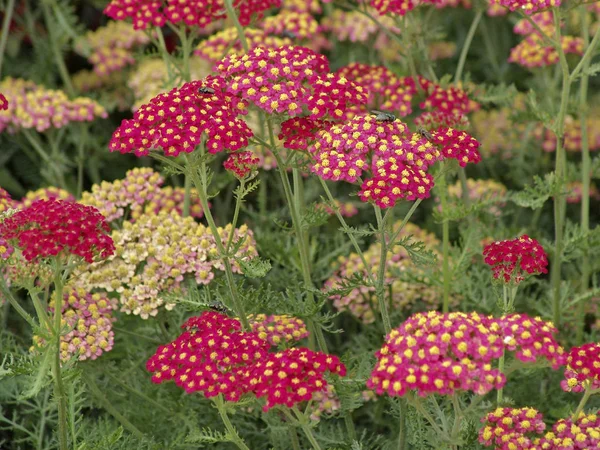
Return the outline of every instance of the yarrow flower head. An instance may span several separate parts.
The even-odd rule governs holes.
[[[157,384],[172,380],[188,393],[201,392],[208,398],[223,394],[226,400],[236,402],[244,394],[251,390],[247,382],[247,372],[252,364],[267,359],[268,342],[262,339],[255,332],[242,332],[240,322],[213,311],[205,311],[201,316],[193,317],[182,325],[183,332],[175,341],[159,347],[156,352],[146,363],[147,370],[153,373],[152,381]]]
[[[507,283],[519,283],[524,280],[526,276],[536,274],[547,273],[547,268],[548,262],[546,254],[539,242],[526,235],[520,237],[512,240],[497,241],[484,247],[483,254],[485,258],[485,263],[492,267],[493,277]]]
[[[276,346],[283,344],[294,343],[308,337],[309,333],[304,322],[300,319],[286,315],[272,315],[258,314],[249,318],[252,330],[258,334],[260,338],[268,341],[271,345]]]
[[[329,69],[328,61],[324,56],[304,47],[288,46],[283,46],[276,49],[258,47],[241,56],[231,55],[224,58],[217,66],[217,70],[226,81],[228,86],[228,92],[239,97],[246,102],[251,103],[270,114],[280,114],[285,113],[291,116],[296,116],[302,113],[302,107],[310,93],[310,84],[318,79],[320,74],[326,74]]]
[[[328,385],[324,375],[328,372],[341,376],[346,376],[346,367],[342,364],[337,356],[316,352],[306,348],[291,348],[275,353],[269,353],[266,358],[258,360],[248,368],[247,380],[256,398],[266,397],[266,403],[262,410],[267,411],[277,405],[284,405],[290,408],[298,403],[311,400],[315,393],[326,391]]]
[[[107,118],[107,113],[102,106],[90,99],[83,97],[69,99],[65,93],[61,91],[47,89],[32,82],[21,79],[14,79],[9,77],[0,81],[0,90],[8,99],[8,108],[0,111],[0,132],[6,130],[11,133],[17,132],[21,129],[34,129],[39,132],[43,132],[51,128],[61,128],[72,122],[92,122],[98,117]]]
[[[252,151],[243,151],[231,153],[227,159],[223,164],[223,167],[237,178],[241,180],[246,178],[254,173],[260,162],[260,159],[254,155]]]
[[[144,319],[157,315],[159,306],[169,310],[175,306],[170,298],[185,291],[185,278],[193,278],[197,284],[208,285],[215,276],[216,270],[224,270],[223,262],[218,256],[218,252],[213,235],[204,225],[198,223],[191,217],[184,218],[175,211],[168,212],[162,211],[157,214],[153,212],[139,216],[135,222],[125,221],[121,229],[112,231],[116,249],[115,255],[102,263],[80,268],[77,274],[77,284],[87,290],[100,289],[119,294],[120,308],[124,313],[138,315]],[[257,256],[256,245],[252,232],[244,225],[233,230],[233,242],[236,249],[236,259],[243,260]],[[231,231],[231,225],[218,229],[222,244],[226,247]],[[232,270],[237,273],[241,270],[238,261],[232,263]]]
[[[465,132],[452,129],[453,128],[441,128],[431,133],[433,141],[437,146],[441,147],[441,151],[444,157],[449,158],[456,159],[461,167],[465,167],[469,163],[477,163],[481,161],[481,156],[479,152],[480,143],[474,138]]]
[[[109,298],[103,293],[88,293],[82,289],[67,288],[62,303],[62,326],[71,330],[60,336],[60,357],[62,361],[67,361],[72,358],[76,358],[81,361],[88,359],[94,360],[104,353],[112,349],[114,342],[114,332],[111,325],[115,320],[111,314],[116,307],[117,301]],[[42,337],[34,336],[34,347],[42,347],[46,345]],[[55,295],[50,303],[50,311],[54,310],[56,300]]]
[[[379,395],[386,393],[391,396],[402,396],[412,389],[422,396],[434,393],[445,395],[458,391],[472,391],[480,395],[503,386],[506,380],[504,375],[492,366],[492,362],[503,354],[502,336],[497,327],[493,318],[481,316],[476,313],[455,313],[443,314],[436,311],[425,313],[417,313],[410,317],[398,328],[391,331],[386,338],[384,346],[376,353],[377,363],[367,383],[367,387],[376,391]]]
[[[558,420],[552,427],[552,431],[547,432],[542,438],[536,439],[534,450],[561,450],[584,449],[595,449],[600,448],[600,417],[599,413],[587,414],[582,411],[576,421],[571,418]]]
[[[109,234],[110,229],[104,218],[96,208],[62,200],[41,200],[33,203],[30,207],[21,210],[0,223],[0,237],[13,246],[19,249],[27,261],[32,261],[50,257],[59,257],[65,259],[70,255],[78,256],[90,263],[97,259],[105,259],[114,253],[113,241]]]
[[[480,395],[504,386],[507,378],[495,368],[493,363],[507,351],[515,351],[515,358],[525,362],[537,362],[538,357],[545,359],[555,368],[564,363],[564,351],[553,337],[557,330],[539,318],[532,319],[525,315],[511,315],[497,318],[482,316],[476,313],[442,313],[433,311],[426,313],[417,313],[410,317],[399,327],[391,331],[386,338],[385,344],[376,354],[378,361],[366,386],[379,394],[386,393],[391,396],[403,396],[410,389],[423,396],[433,393],[447,395],[459,391],[472,391]]]
[[[490,0],[493,2],[509,8],[510,11],[520,10],[526,14],[530,15],[544,9],[552,7],[557,7],[561,5],[561,0]]]
[[[486,446],[494,446],[495,449],[502,450],[529,450],[534,448],[534,440],[545,430],[546,426],[543,420],[542,414],[534,408],[525,407],[523,408],[498,408],[484,416],[480,421],[486,425],[479,432],[479,442]]]
[[[564,374],[565,378],[561,383],[561,387],[568,392],[583,392],[587,388],[595,390],[600,390],[600,344],[596,343],[590,343],[570,349],[567,359],[567,366]]]
[[[134,29],[129,25],[122,22],[112,21],[106,25],[87,33],[82,41],[76,45],[76,51],[87,56],[89,61],[93,66],[94,72],[99,76],[105,78],[112,72],[116,72],[129,65],[134,64],[135,60],[132,50],[134,47],[146,44],[151,40],[144,32]]]
[[[167,156],[177,156],[181,153],[191,153],[202,141],[206,133],[206,149],[213,154],[226,150],[235,151],[247,146],[252,133],[246,123],[238,118],[238,114],[245,112],[245,103],[224,92],[225,84],[222,78],[209,76],[204,80],[186,83],[181,87],[159,95],[136,111],[132,119],[124,120],[114,133],[109,144],[109,150],[124,153],[133,153],[137,156],[145,156],[153,149],[161,148]]]

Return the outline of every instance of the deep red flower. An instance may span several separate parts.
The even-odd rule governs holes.
[[[225,84],[223,78],[210,76],[203,80],[186,83],[180,88],[176,88],[167,93],[160,94],[135,112],[133,119],[125,120],[114,133],[109,144],[109,150],[124,153],[133,153],[137,156],[147,155],[151,149],[162,148],[166,156],[176,156],[183,152],[190,153],[201,143],[204,133],[206,137],[206,149],[211,153],[217,153],[226,149],[235,151],[248,145],[248,139],[254,135],[245,122],[237,118],[238,114],[245,112],[245,104],[224,92]]]
[[[241,179],[245,178],[253,172],[258,166],[261,160],[250,151],[243,151],[231,153],[227,159],[223,164],[223,167],[228,171],[232,173],[236,178]]]
[[[441,128],[431,133],[433,143],[440,147],[444,157],[456,159],[461,167],[465,167],[469,162],[476,163],[481,162],[481,156],[478,150],[481,144],[474,138],[464,131],[460,131],[450,128]]]
[[[516,239],[500,241],[494,242],[486,246],[483,251],[485,259],[485,263],[492,267],[493,275],[496,280],[502,277],[502,280],[507,283],[512,282],[519,283],[524,280],[525,276],[534,274],[547,273],[548,260],[544,250],[537,240],[533,239],[526,235],[524,235]]]
[[[0,94],[0,110],[7,110],[8,108],[8,101],[6,97],[1,93]]]
[[[41,200],[35,202],[29,207],[19,211],[0,223],[0,237],[6,240],[14,247],[19,248],[27,261],[31,261],[47,257],[60,256],[65,258],[71,255],[79,256],[91,264],[97,258],[103,259],[113,254],[114,250],[113,241],[109,234],[110,229],[103,216],[96,208],[62,200]]]
[[[588,343],[581,346],[573,347],[570,351],[567,358],[567,367],[564,374],[566,379],[561,382],[561,387],[568,392],[583,392],[589,384],[592,389],[600,389],[600,344],[596,343]]]

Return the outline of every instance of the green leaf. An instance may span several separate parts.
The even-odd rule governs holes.
[[[270,271],[272,267],[270,261],[257,256],[248,260],[241,259],[236,258],[236,260],[240,266],[242,271],[243,275],[248,278],[264,278],[269,271]]]
[[[509,199],[518,205],[523,207],[527,207],[533,209],[540,209],[550,197],[560,194],[560,183],[556,178],[554,172],[552,172],[545,175],[543,179],[538,176],[534,176],[534,183],[525,187],[522,191],[509,195]]]

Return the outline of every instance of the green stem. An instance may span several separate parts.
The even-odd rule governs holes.
[[[460,167],[458,172],[461,185],[463,205],[467,208],[469,208],[471,203],[468,187],[468,183],[466,175],[466,171],[464,167]]]
[[[242,46],[243,50],[247,53],[249,50],[249,46],[242,26],[240,23],[235,11],[233,7],[232,0],[224,0],[226,10],[228,18],[232,21],[237,31],[238,37]]]
[[[386,335],[391,332],[391,322],[389,314],[387,302],[385,300],[385,277],[387,257],[386,227],[386,221],[382,218],[381,209],[374,205],[374,207],[377,223],[381,248],[378,273],[376,281],[376,293],[378,301],[378,305],[381,313],[383,325]]]
[[[167,50],[162,29],[159,27],[155,27],[156,35],[158,39],[158,48],[166,68],[168,77],[168,82],[170,86],[173,81],[174,77],[173,78],[173,73],[171,67],[171,57]],[[154,39],[150,32],[149,34],[152,40]]]
[[[4,18],[2,24],[2,31],[0,37],[0,80],[2,77],[2,69],[8,36],[11,21],[14,9],[15,0],[8,0],[8,3],[4,12]]]
[[[305,416],[298,410],[295,405],[292,409],[296,415],[298,420],[299,425],[308,439],[312,446],[314,450],[322,450],[312,431],[307,421]]]
[[[443,246],[442,250],[443,256],[443,312],[445,313],[449,312],[450,294],[450,280],[449,249],[450,245],[449,240],[449,221],[447,218],[443,218],[442,227],[442,242]],[[448,211],[446,176],[443,164],[442,165],[438,184],[440,193],[442,212],[445,215]]]
[[[52,369],[54,380],[55,397],[58,404],[58,440],[60,450],[68,450],[68,440],[67,433],[68,429],[67,412],[67,400],[61,372],[60,347],[61,341],[62,320],[63,294],[63,283],[61,269],[56,266],[54,276],[54,294],[55,298],[54,307],[54,334],[56,341],[56,348],[54,357],[52,363]]]
[[[565,175],[566,157],[563,145],[564,127],[571,85],[568,65],[565,54],[561,46],[559,44],[558,51],[560,64],[562,75],[562,92],[559,113],[555,126],[556,132],[556,148],[555,171],[556,178],[559,184],[559,194],[555,195],[554,200],[555,244],[554,258],[551,270],[551,283],[553,291],[553,301],[552,305],[554,325],[559,328],[562,314],[560,301],[561,299],[561,268],[563,248],[564,220],[566,205],[566,197],[562,192],[565,180]],[[554,22],[556,33],[556,41],[560,44],[561,40],[559,9],[555,7],[553,10]]]
[[[352,416],[352,411],[349,411],[344,414],[344,421],[346,429],[348,436],[351,441],[355,441],[357,438],[356,431],[354,423]]]
[[[589,81],[589,76],[587,70],[590,64],[589,58],[583,65],[583,73],[580,84],[579,107],[580,114],[582,165],[581,171],[582,183],[581,218],[581,230],[584,236],[589,232],[590,205],[591,162],[588,136],[588,126],[587,122],[588,112],[587,100]],[[590,259],[588,247],[586,244],[583,251],[581,279],[581,284],[580,288],[582,293],[586,293],[589,287],[591,274]],[[577,307],[577,312],[576,342],[579,346],[583,341],[586,307],[587,302],[582,300]],[[581,12],[580,19],[582,23],[582,38],[585,45],[589,42],[589,27],[588,12],[586,8],[582,7]]]
[[[77,180],[77,187],[76,198],[79,199],[83,191],[84,177],[85,153],[85,147],[87,143],[88,139],[88,126],[85,122],[80,125],[80,130],[81,134],[77,144],[77,153],[78,151],[77,162],[78,171]]]
[[[454,78],[454,82],[457,84],[460,82],[465,64],[467,55],[469,50],[474,36],[479,23],[483,15],[484,9],[479,9],[474,18],[467,35],[460,55],[457,67]]]
[[[121,425],[135,436],[141,441],[145,440],[144,434],[114,407],[110,401],[106,397],[102,391],[97,385],[91,376],[84,374],[82,376],[91,393],[108,413],[114,417]]]
[[[405,399],[400,398],[400,413],[399,428],[398,441],[397,450],[405,450],[406,446],[406,419],[407,405]]]
[[[587,385],[585,389],[584,394],[581,400],[572,416],[572,421],[574,422],[578,419],[580,414],[585,406],[590,396],[596,392],[592,387],[592,383],[588,380],[587,382],[586,380]]]
[[[226,252],[230,251],[233,240],[236,225],[238,221],[241,204],[244,198],[242,197],[245,185],[245,180],[241,179],[239,187],[239,195],[236,195],[236,200],[233,219],[231,223],[231,228],[226,248]]]
[[[410,402],[415,408],[430,424],[438,435],[442,437],[442,439],[449,440],[447,433],[439,427],[435,420],[427,410],[423,406],[422,402],[418,396],[410,397]]]
[[[10,304],[25,321],[34,329],[38,327],[38,326],[32,316],[27,313],[27,312],[19,303],[14,297],[12,293],[6,283],[4,276],[2,276],[0,280],[0,291],[5,299],[7,299]]]
[[[66,189],[66,183],[63,172],[60,167],[56,164],[55,160],[50,157],[43,148],[41,143],[30,129],[21,129],[21,133],[25,136],[27,140],[42,159],[51,169],[53,176],[47,178],[47,181],[54,186]]]
[[[207,183],[207,170],[206,166],[204,145],[200,145],[201,157],[200,177],[196,168],[189,164],[189,160],[186,156],[186,161],[188,165],[186,173],[189,173],[196,188],[204,211],[204,215],[215,240],[218,252],[224,263],[227,283],[232,300],[234,310],[238,316],[244,330],[250,330],[249,323],[237,290],[233,273],[230,259],[223,245],[222,240],[208,204]]]
[[[45,2],[42,2],[42,7],[44,18],[50,41],[51,49],[58,69],[66,91],[71,98],[76,94],[72,84],[71,79],[63,58],[62,51],[57,40],[56,31],[54,27],[54,20],[51,13],[49,5]]]
[[[301,449],[298,437],[296,430],[294,426],[290,424],[289,426],[288,424],[288,429],[292,447],[293,450],[301,450]]]
[[[591,42],[585,51],[582,58],[574,69],[571,73],[569,77],[569,81],[572,82],[575,80],[581,70],[589,66],[590,60],[594,54],[595,49],[597,45],[600,40],[600,28],[598,28]],[[589,75],[584,74],[587,78]]]
[[[301,196],[301,190],[300,185],[293,193],[286,169],[287,167],[281,158],[277,149],[271,117],[267,117],[267,126],[270,146],[276,160],[286,199],[292,220],[292,224],[297,238],[303,281],[306,286],[309,290],[307,293],[307,300],[314,305],[315,299],[312,290],[314,286],[311,275],[311,269],[309,252],[308,235],[303,230],[301,218],[301,211],[303,207],[303,202]],[[319,325],[315,324],[313,320],[309,320],[309,325],[315,334],[319,348],[323,352],[328,353],[328,349],[322,329]],[[298,170],[294,168],[293,172]],[[299,180],[295,179],[298,184]],[[299,173],[295,175],[298,177]]]
[[[460,407],[459,401],[456,393],[453,393],[451,397],[454,411],[455,415],[453,426],[451,432],[451,438],[454,443],[459,437],[460,431],[460,426],[462,422],[464,415]]]
[[[237,432],[235,428],[232,424],[227,414],[223,398],[221,393],[218,396],[214,398],[214,402],[218,410],[219,414],[231,440],[240,450],[250,450],[242,439]]]
[[[191,177],[187,173],[184,176],[184,196],[183,213],[183,217],[188,217],[190,214],[191,195],[192,181]]]

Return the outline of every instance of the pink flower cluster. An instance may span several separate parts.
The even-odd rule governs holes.
[[[600,447],[600,417],[596,414],[586,414],[582,412],[575,421],[571,418],[559,420],[553,424],[552,429],[541,436],[546,427],[542,419],[542,414],[532,408],[513,409],[509,408],[500,408],[486,415],[482,421],[487,425],[479,432],[479,441],[486,446],[492,446],[499,450],[559,450],[592,449]]]
[[[61,128],[72,122],[91,122],[98,117],[107,118],[107,113],[102,106],[90,99],[81,97],[70,100],[64,92],[56,90],[52,90],[39,86],[32,82],[20,79],[14,79],[9,77],[0,81],[0,89],[8,100],[8,108],[0,111],[0,132],[6,130],[12,134],[20,129],[34,129],[41,133],[51,128]]]
[[[508,61],[515,63],[527,68],[533,68],[544,67],[558,63],[559,59],[559,55],[555,48],[546,44],[542,37],[538,34],[532,34],[528,36],[515,47],[511,51]],[[583,55],[583,41],[580,37],[568,36],[562,36],[561,43],[562,48],[565,54],[572,54]]]
[[[97,293],[91,294],[82,289],[66,289],[62,309],[62,326],[69,328],[68,332],[60,336],[60,360],[67,361],[72,358],[76,358],[81,361],[88,359],[96,359],[103,353],[111,350],[114,343],[114,332],[111,325],[115,320],[112,315],[113,310],[116,309],[116,300],[107,298],[106,294]],[[34,336],[34,345],[40,347],[45,345],[44,340],[38,336]],[[54,311],[55,297],[50,303],[50,311]]]
[[[598,390],[600,389],[600,344],[596,343],[590,343],[577,347],[573,347],[570,351],[567,358],[567,366],[564,374],[565,378],[561,383],[561,387],[568,392],[582,392],[587,388]]]
[[[0,111],[3,110],[7,110],[9,105],[8,102],[7,98],[1,93],[0,94]]]
[[[434,308],[438,306],[440,292],[432,282],[425,277],[423,271],[417,268],[411,260],[407,252],[400,245],[390,249],[386,262],[385,283],[389,287],[386,291],[386,300],[395,309],[407,310],[416,305],[423,305],[427,308]],[[361,286],[347,290],[343,289],[347,281],[358,274],[367,279],[367,269],[358,253],[352,253],[347,256],[340,256],[334,273],[325,283],[324,290],[328,291],[343,290],[330,295],[336,310],[347,311],[364,323],[372,323],[379,310],[374,286]],[[432,234],[411,223],[407,223],[397,238],[401,239],[412,236],[414,240],[423,242],[427,248],[437,253],[437,249],[440,245],[439,240]],[[377,274],[381,255],[381,244],[374,243],[363,253],[370,270]],[[407,275],[408,280],[403,279],[396,274],[402,273]],[[398,229],[400,222],[393,225],[394,230]]]
[[[112,234],[116,249],[115,255],[101,264],[97,264],[81,269],[77,277],[77,284],[87,290],[100,289],[119,294],[122,312],[138,315],[145,319],[158,314],[158,308],[164,305],[164,309],[172,309],[178,296],[185,290],[185,278],[193,278],[197,284],[208,285],[215,276],[216,270],[225,270],[219,255],[213,235],[204,225],[199,224],[191,217],[184,218],[174,210],[169,213],[162,211],[157,214],[153,212],[140,215],[135,222],[125,221],[120,230],[114,230]],[[233,243],[238,245],[235,257],[243,260],[257,255],[256,246],[252,232],[244,225],[233,230]],[[222,244],[226,246],[232,231],[231,225],[218,229]],[[233,268],[234,272],[240,272],[240,265],[234,261]]]
[[[486,446],[494,446],[495,449],[502,450],[529,450],[535,447],[533,442],[535,437],[543,432],[546,427],[541,413],[533,408],[526,407],[522,408],[498,408],[481,419],[485,426],[479,432],[479,441]]]
[[[506,381],[504,374],[493,368],[493,363],[507,351],[515,351],[515,358],[525,362],[534,362],[539,358],[547,359],[554,368],[564,363],[564,351],[554,339],[555,328],[538,318],[532,319],[525,315],[510,315],[498,319],[473,313],[442,313],[435,311],[415,314],[389,333],[383,346],[376,354],[378,360],[366,386],[380,394],[386,393],[391,396],[404,396],[408,390],[423,396],[434,393],[446,395],[459,391],[472,391],[479,395],[503,387]]]
[[[258,398],[266,397],[265,411],[277,405],[293,406],[297,403],[310,400],[316,392],[326,391],[328,385],[324,377],[326,372],[345,376],[345,367],[336,356],[321,353],[302,348],[293,348],[275,353],[268,353],[269,343],[254,332],[243,332],[238,321],[218,313],[206,311],[200,316],[191,318],[182,326],[184,333],[171,343],[160,347],[147,363],[146,368],[153,373],[152,381],[156,383],[172,380],[189,393],[200,391],[208,398],[221,394],[229,401],[238,401],[242,395],[250,393]]]
[[[267,341],[273,346],[277,346],[284,344],[296,342],[308,337],[309,333],[304,322],[300,319],[286,315],[271,315],[260,314],[249,317],[251,325],[253,331],[258,334],[260,338]]]
[[[144,32],[133,29],[129,25],[122,22],[116,22],[110,21],[107,25],[87,33],[84,38],[88,48],[86,48],[81,44],[77,46],[76,50],[82,54],[89,50],[88,60],[93,66],[94,73],[103,78],[113,72],[116,72],[135,62],[134,56],[131,50],[135,47],[147,44],[150,40],[148,36]]]
[[[431,133],[434,143],[441,148],[441,152],[444,157],[456,159],[461,167],[465,167],[469,163],[477,163],[481,161],[481,156],[479,152],[480,143],[474,138],[464,131],[460,131],[450,128],[441,128]]]
[[[223,164],[223,167],[237,178],[241,180],[246,178],[256,170],[261,160],[250,151],[243,151],[239,152],[232,152]]]
[[[525,13],[529,15],[533,14],[539,11],[552,7],[557,7],[561,5],[561,0],[491,0],[492,2],[508,8],[511,11],[520,10]]]
[[[533,239],[526,235],[520,237],[512,240],[498,241],[488,245],[484,248],[483,252],[485,263],[492,267],[493,277],[507,283],[519,283],[524,280],[526,276],[536,274],[547,273],[548,260],[544,250],[537,240]]]
[[[114,253],[113,239],[108,235],[110,229],[104,218],[96,208],[61,200],[41,200],[33,203],[30,207],[20,210],[0,223],[0,238],[10,245],[19,249],[27,261],[32,261],[50,257],[58,257],[66,260],[71,255],[81,257],[90,264],[96,259],[105,259]]]
[[[317,34],[319,27],[317,20],[308,12],[299,12],[286,9],[282,9],[278,14],[270,17],[266,17],[261,24],[261,28],[268,34],[283,35],[286,33],[292,33],[298,39],[312,39]]]
[[[226,150],[234,151],[247,146],[252,133],[244,121],[237,118],[238,114],[245,112],[245,104],[224,91],[226,84],[222,78],[210,76],[203,80],[186,83],[180,88],[176,88],[155,97],[136,111],[132,119],[124,120],[114,133],[109,144],[109,150],[124,153],[133,153],[137,156],[145,156],[153,149],[161,148],[167,156],[177,156],[181,153],[191,153],[199,145],[206,133],[206,149],[211,153],[217,153]]]
[[[184,188],[162,187],[164,180],[162,176],[150,168],[135,168],[126,172],[125,179],[110,182],[104,181],[100,184],[94,184],[90,190],[82,193],[81,203],[96,207],[105,217],[110,224],[121,218],[134,220],[144,213],[154,213],[175,211],[181,215],[183,206],[184,196]],[[198,218],[203,217],[203,211],[196,190],[192,189],[190,216]]]

